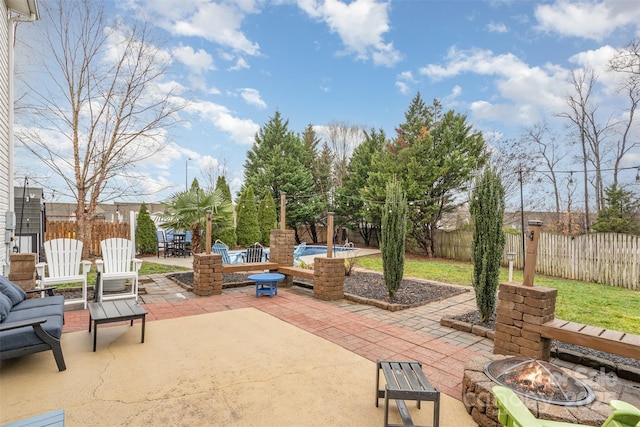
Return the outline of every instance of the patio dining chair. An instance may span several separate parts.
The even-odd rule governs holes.
[[[264,247],[259,243],[257,242],[251,245],[246,249],[246,253],[241,254],[242,258],[242,262],[252,263],[259,262],[263,262],[263,258],[268,262],[268,256],[264,250]]]
[[[164,230],[156,230],[157,244],[157,256],[159,259],[160,250],[162,250],[165,258],[172,253],[173,249],[173,242],[168,240]]]
[[[138,272],[142,264],[142,260],[135,258],[134,244],[131,240],[120,238],[110,238],[101,241],[102,259],[95,260],[98,273],[97,288],[98,288],[96,301],[100,302],[108,300],[125,299],[131,298],[138,301]],[[131,282],[130,290],[124,292],[104,295],[104,285],[105,281],[113,281],[128,280]]]
[[[229,252],[228,247],[225,243],[217,239],[212,246],[212,253],[218,254],[222,256],[222,264],[233,264],[238,263],[238,255],[234,255],[232,258]]]
[[[77,239],[59,238],[46,241],[43,245],[46,259],[46,262],[36,263],[36,271],[40,281],[40,289],[50,285],[70,283],[82,283],[82,298],[65,299],[65,304],[83,303],[85,310],[87,307],[87,274],[91,267],[91,262],[87,260],[81,260],[83,246],[83,242]]]

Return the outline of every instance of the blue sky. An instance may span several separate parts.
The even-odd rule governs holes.
[[[382,128],[391,138],[418,90],[427,104],[437,97],[445,107],[467,115],[471,123],[487,137],[518,137],[522,129],[545,118],[561,129],[557,114],[566,108],[567,78],[569,70],[590,66],[600,73],[601,98],[612,115],[619,114],[622,107],[614,93],[614,77],[605,71],[610,56],[640,34],[640,5],[637,0],[611,1],[487,1],[265,0],[206,1],[202,0],[132,0],[109,3],[109,14],[146,20],[173,60],[165,81],[180,85],[190,104],[181,114],[183,125],[166,135],[168,145],[161,159],[139,165],[148,201],[161,201],[170,193],[184,189],[186,169],[190,183],[194,176],[202,180],[204,170],[226,166],[226,175],[234,191],[241,185],[246,151],[251,147],[255,134],[278,109],[293,131],[301,133],[309,123],[321,129],[334,120],[367,128]],[[640,150],[634,150],[625,161],[628,166],[640,165]]]

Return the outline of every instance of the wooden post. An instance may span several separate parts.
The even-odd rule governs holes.
[[[212,245],[211,226],[211,211],[207,209],[206,214],[206,255],[211,254]]]
[[[528,230],[525,236],[527,238],[526,261],[524,269],[523,286],[533,286],[533,282],[535,271],[537,256],[537,250],[540,231],[543,222],[539,220],[528,220]]]
[[[285,230],[286,208],[286,194],[285,192],[281,192],[280,199],[280,230]]]
[[[327,238],[327,258],[332,258],[333,250],[333,243],[334,221],[334,213],[332,212],[328,212]]]

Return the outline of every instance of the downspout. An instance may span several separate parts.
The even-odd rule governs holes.
[[[8,74],[8,148],[8,154],[9,166],[8,171],[9,201],[8,212],[15,212],[14,170],[14,55],[15,27],[17,22],[35,22],[39,17],[33,12],[27,17],[20,15],[11,16],[11,10],[8,10]],[[10,263],[10,255],[12,251],[11,242],[5,242],[5,258],[2,268],[2,273],[7,276]]]

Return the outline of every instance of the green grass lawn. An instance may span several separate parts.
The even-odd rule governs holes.
[[[191,269],[187,268],[176,266],[160,264],[149,262],[144,259],[138,275],[159,274],[164,274],[181,271],[189,270]],[[95,264],[93,264],[90,271],[87,276],[88,285],[93,286],[96,281],[96,269]],[[77,287],[82,285],[75,283],[66,284],[55,285],[60,288],[73,287]]]
[[[640,335],[640,292],[626,289],[541,275],[536,275],[534,279],[534,285],[558,289],[555,317],[562,319]],[[472,286],[473,266],[470,262],[453,261],[437,259],[409,259],[405,260],[404,277],[414,277],[454,284]],[[379,255],[358,258],[356,266],[382,272],[382,261]],[[499,281],[508,282],[508,269],[503,267]],[[522,282],[522,271],[514,270],[513,281]]]

